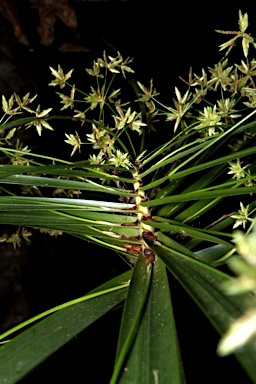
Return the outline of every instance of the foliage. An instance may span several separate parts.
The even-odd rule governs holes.
[[[254,325],[241,324],[248,334],[226,348],[224,340],[218,350],[220,354],[234,353],[251,379],[256,383],[255,354],[255,308],[251,309],[251,294],[255,289],[255,255],[245,262],[236,252],[236,246],[233,242],[232,229],[242,225],[252,240],[255,235],[251,230],[256,202],[254,198],[256,171],[255,76],[256,61],[248,59],[249,45],[255,46],[254,40],[247,32],[248,16],[239,12],[239,32],[229,32],[236,36],[219,48],[229,50],[240,37],[245,58],[240,64],[229,65],[226,57],[198,76],[190,70],[188,80],[182,80],[188,87],[183,94],[176,86],[173,106],[165,106],[160,102],[152,80],[148,88],[132,77],[127,81],[125,76],[134,76],[130,58],[124,60],[119,52],[115,58],[106,55],[94,61],[92,68],[85,70],[94,83],[86,93],[70,83],[73,70],[65,74],[60,66],[56,69],[50,68],[55,79],[49,85],[62,88],[70,87],[70,94],[58,93],[63,110],[73,110],[74,133],[65,133],[64,142],[72,147],[71,156],[77,156],[76,162],[37,154],[19,142],[18,135],[21,126],[34,127],[40,136],[44,129],[54,129],[48,122],[61,117],[49,115],[51,108],[30,107],[35,99],[28,94],[22,98],[15,94],[8,100],[4,97],[2,102],[4,114],[1,121],[1,169],[0,223],[19,226],[13,235],[2,234],[1,241],[8,241],[19,247],[22,238],[28,241],[30,236],[37,228],[54,235],[66,233],[111,249],[128,263],[127,272],[104,284],[82,297],[49,310],[17,326],[1,335],[2,341],[28,325],[42,319],[3,345],[0,350],[0,377],[3,382],[13,383],[22,378],[73,337],[125,299],[113,373],[109,383],[151,383],[184,382],[168,279],[167,270],[177,279],[221,335],[244,318]],[[220,267],[226,262],[232,269],[242,275],[234,286],[234,278]],[[9,120],[21,112],[33,116]],[[232,287],[232,293],[239,291],[239,295],[226,295],[226,287]],[[126,97],[131,87],[135,93],[135,100]],[[84,146],[91,148],[90,155],[84,158]],[[253,268],[248,269],[247,261]]]

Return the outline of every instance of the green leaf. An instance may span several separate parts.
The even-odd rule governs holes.
[[[155,171],[159,168],[161,168],[171,163],[173,163],[181,158],[187,157],[188,155],[192,153],[197,152],[200,150],[204,150],[206,146],[205,142],[199,144],[198,145],[196,141],[191,143],[190,143],[174,151],[163,159],[162,159],[156,163],[156,164],[151,167],[150,167],[140,175],[142,179],[143,178],[149,174]],[[185,147],[191,147],[192,145],[192,148],[186,149],[184,150]],[[176,167],[180,169],[180,166]],[[193,156],[191,156],[192,160]],[[169,178],[171,178],[170,175]]]
[[[145,190],[144,191],[157,186],[169,179],[172,182],[177,179],[183,179],[187,176],[189,176],[194,173],[201,171],[205,171],[209,168],[219,166],[219,167],[213,170],[213,173],[223,168],[219,165],[227,165],[229,161],[248,156],[256,152],[256,147],[252,147],[238,152],[232,153],[226,156],[221,157],[207,162],[202,161],[197,165],[193,166],[193,164],[182,171],[178,172],[175,170],[181,167],[180,165],[173,169],[173,171],[168,175],[157,179],[157,180],[142,187],[141,190]],[[187,190],[191,189],[192,185]],[[160,192],[157,196],[160,197]],[[195,184],[199,182],[200,178]],[[207,177],[207,173],[205,176]]]
[[[143,255],[140,254],[135,266],[129,288],[124,308],[121,325],[119,336],[114,369],[110,384],[113,384],[117,382],[119,376],[125,360],[129,352],[137,332],[140,322],[145,305],[151,278],[151,267],[147,266]]]
[[[117,181],[122,181],[126,183],[130,183],[134,184],[135,180],[118,176],[111,173],[105,173],[102,165],[96,165],[100,168],[95,170],[95,166],[91,165],[86,161],[81,162],[70,163],[68,161],[66,165],[47,165],[47,166],[40,164],[36,166],[30,165],[14,165],[4,164],[0,165],[0,179],[10,176],[23,174],[24,173],[44,175],[66,176],[73,178],[82,178],[83,181],[85,177],[96,178],[102,178]],[[112,167],[108,165],[108,170],[112,170]],[[20,155],[20,151],[17,150],[17,155]],[[31,158],[29,161],[35,163]],[[122,172],[119,169],[118,172]]]
[[[153,219],[167,221],[165,222],[161,222],[153,221],[149,223],[153,227],[161,229],[164,232],[169,232],[173,234],[178,233],[179,233],[185,236],[189,236],[197,238],[201,240],[207,241],[219,244],[219,243],[224,244],[228,246],[229,244],[228,242],[219,237],[216,237],[214,233],[213,232],[192,227],[172,221],[167,219],[163,219],[157,216],[153,216]],[[142,220],[142,222],[147,222]],[[226,235],[225,233],[222,235]]]
[[[181,158],[187,157],[187,159],[177,166],[169,173],[170,179],[177,171],[179,169],[197,157],[221,140],[229,135],[233,132],[247,120],[253,116],[256,112],[255,110],[243,118],[224,132],[218,135],[214,136],[206,141],[197,145],[196,146],[197,142],[195,141],[184,146],[170,154],[165,157],[167,158],[162,159],[157,163],[141,174],[141,178],[158,169],[159,168],[164,166]],[[183,149],[191,145],[196,145],[195,146],[186,150],[182,151]],[[188,157],[186,156],[194,152],[197,152]],[[181,152],[176,155],[172,156],[175,153],[181,151]]]
[[[41,119],[35,116],[33,117],[29,117],[21,118],[8,122],[6,122],[2,124],[0,124],[0,130],[4,130],[9,129],[15,127],[23,126],[33,121],[39,120]],[[46,116],[45,119],[46,121],[51,120],[72,120],[72,116],[60,116],[57,115],[53,116]]]
[[[238,158],[240,158],[251,155],[256,152],[256,147],[251,147],[249,148],[238,152],[234,152],[226,156],[220,157],[214,160],[200,164],[199,164],[195,166],[189,167],[186,170],[175,173],[170,176],[170,179],[182,178],[191,174],[199,171],[204,170],[204,171],[209,168],[218,165],[225,164],[227,165],[231,160],[235,160]]]
[[[0,197],[0,224],[5,224],[45,228],[51,230],[56,230],[65,232],[73,235],[92,236],[108,241],[108,245],[114,244],[122,246],[123,242],[127,241],[127,237],[135,237],[139,236],[139,228],[136,224],[137,216],[131,216],[129,209],[135,207],[130,204],[117,203],[102,201],[77,199],[35,198],[12,197]],[[124,214],[114,214],[113,212],[121,212]],[[129,211],[129,217],[125,213]]]
[[[243,314],[250,296],[249,294],[242,294],[238,296],[229,296],[225,295],[222,289],[223,283],[232,278],[230,276],[211,267],[205,264],[183,255],[172,252],[165,247],[152,245],[152,250],[163,260],[169,269],[194,300],[218,332],[222,335],[229,327],[234,320]],[[254,343],[249,343],[235,355],[254,382],[256,382],[256,371],[255,358],[256,348]]]
[[[183,382],[182,369],[179,353],[179,348],[176,334],[176,330],[167,276],[165,266],[159,257],[155,263],[153,269],[152,283],[150,287],[149,295],[147,303],[135,341],[127,361],[119,382],[121,384],[131,383],[134,384],[160,384],[173,383],[178,384]]]
[[[215,167],[206,173],[202,176],[195,180],[195,182],[191,184],[183,190],[183,193],[187,193],[192,191],[199,190],[205,187],[211,183],[221,174],[223,167]],[[159,198],[167,196],[167,194],[170,195],[170,191],[173,195],[173,185],[175,185],[175,180],[177,186],[185,182],[187,178],[182,178],[178,180],[177,179],[173,180],[161,191],[157,192],[156,198]],[[160,216],[170,216],[177,208],[180,209],[186,202],[182,204],[166,204],[165,206],[161,207],[157,214]],[[195,214],[196,216],[198,209],[192,206],[184,210],[181,210],[180,214],[176,218],[176,220],[181,222],[191,216]],[[201,204],[205,204],[205,202],[201,202]]]
[[[231,188],[220,189],[216,188],[215,190],[208,191],[200,190],[187,193],[181,193],[178,195],[169,196],[158,199],[151,200],[141,203],[142,206],[147,207],[151,207],[161,205],[168,203],[174,203],[187,201],[194,200],[214,198],[220,197],[237,196],[251,194],[256,193],[256,186],[250,187],[241,187],[230,189]]]
[[[1,131],[12,128],[22,126],[33,121],[38,120],[40,120],[36,117],[27,117],[23,118],[20,118],[16,120],[10,121],[12,122],[7,122],[3,124],[0,124],[0,129]]]
[[[87,209],[91,210],[93,208],[97,210],[110,212],[115,211],[122,211],[130,209],[134,207],[134,204],[130,204],[104,201],[94,200],[75,199],[65,198],[58,198],[36,197],[10,196],[2,196],[0,199],[0,210],[17,210],[27,208],[28,210],[35,209],[36,211],[44,209],[48,210],[49,209],[53,210],[54,209],[74,208],[86,210]]]
[[[231,245],[229,246],[223,244],[219,244],[206,248],[202,248],[204,249],[195,252],[196,256],[197,259],[211,265],[216,266],[223,264],[224,262],[221,261],[222,258],[226,260],[228,254],[233,254],[233,249]]]
[[[112,187],[105,186],[92,181],[92,180],[87,179],[84,182],[80,181],[76,181],[64,179],[52,178],[40,176],[16,175],[11,175],[13,176],[4,177],[0,179],[0,184],[4,184],[27,185],[45,187],[69,189],[74,189],[85,190],[95,192],[103,192],[111,194],[126,196],[131,196],[135,197],[136,196],[133,191],[129,190],[120,189]]]
[[[127,293],[127,286],[122,289],[117,290],[71,306],[57,312],[51,315],[22,333],[0,348],[0,383],[14,384],[28,373],[48,357],[60,348],[80,332],[118,304],[124,299]],[[129,280],[131,271],[122,275],[99,287],[90,293],[99,292],[113,287]]]
[[[193,258],[197,258],[197,257],[196,253],[193,252],[188,249],[188,248],[172,239],[161,232],[157,232],[156,234],[157,238],[161,243],[165,245],[169,248],[180,252],[187,256],[189,256]]]

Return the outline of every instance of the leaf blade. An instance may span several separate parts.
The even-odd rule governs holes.
[[[142,254],[140,254],[135,266],[131,280],[125,305],[122,318],[120,331],[118,341],[115,364],[112,376],[109,384],[115,384],[117,381],[124,363],[125,359],[129,352],[139,326],[143,310],[145,305],[151,278],[151,268],[149,269]]]
[[[126,295],[127,288],[125,288],[94,299],[71,306],[55,313],[28,329],[0,348],[0,381],[7,384],[14,384],[23,377],[44,360],[70,340],[76,335],[123,300]],[[129,280],[130,274],[130,270],[128,272],[99,287],[92,292],[108,288],[120,282]]]
[[[168,282],[164,263],[158,258],[154,264],[153,271],[152,282],[146,309],[141,322],[136,339],[121,377],[119,381],[120,384],[130,383],[137,384],[155,384],[156,382],[160,384],[171,383],[179,384],[183,382],[183,377],[176,331]]]
[[[205,264],[188,257],[181,254],[175,254],[166,248],[161,246],[151,246],[156,253],[165,263],[169,269],[180,282],[209,320],[221,336],[228,328],[232,322],[244,312],[250,295],[244,294],[237,296],[226,296],[221,287],[224,281],[232,278],[230,276],[211,267]],[[255,358],[256,348],[253,343],[248,343],[244,348],[235,355],[253,381],[256,382],[256,373]]]

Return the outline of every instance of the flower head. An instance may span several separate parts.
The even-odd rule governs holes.
[[[74,105],[75,85],[74,87],[74,84],[71,90],[70,96],[65,95],[58,92],[57,93],[61,99],[62,99],[60,103],[64,104],[64,106],[60,109],[63,110],[69,108],[73,109]]]
[[[233,163],[229,162],[230,168],[229,166],[230,171],[227,173],[233,175],[232,178],[234,178],[238,180],[247,176],[246,175],[245,169],[249,166],[247,165],[243,167],[241,165],[240,159],[237,159],[236,163]]]
[[[68,144],[69,144],[73,146],[73,149],[71,153],[71,157],[78,149],[80,153],[80,148],[82,143],[78,133],[76,131],[76,135],[70,134],[65,134],[65,135],[67,138],[67,140],[63,140]]]
[[[240,202],[240,210],[238,210],[238,214],[230,216],[235,219],[236,219],[234,226],[233,224],[233,229],[237,228],[238,226],[242,225],[244,229],[246,229],[245,228],[247,221],[253,222],[253,219],[249,218],[249,212],[248,214],[249,206],[248,204],[245,208],[242,202]]]
[[[40,106],[39,104],[36,110],[32,112],[36,114],[36,118],[38,119],[31,121],[32,122],[26,124],[26,125],[28,128],[34,125],[40,137],[41,135],[42,129],[43,127],[50,130],[53,130],[53,128],[49,125],[45,119],[42,119],[42,117],[46,117],[52,109],[53,108],[49,108],[45,110],[40,111]]]
[[[195,126],[195,129],[207,131],[208,132],[208,136],[211,136],[215,134],[215,130],[217,126],[219,126],[218,127],[222,125],[221,118],[217,112],[216,109],[216,104],[214,107],[208,106],[204,108],[203,112],[199,112],[200,116],[196,119],[201,123],[199,125]]]
[[[112,153],[110,159],[109,157],[109,162],[117,167],[122,167],[128,169],[132,167],[132,165],[129,159],[128,158],[128,153],[123,153],[119,150],[117,148],[116,153]]]
[[[51,67],[50,68],[52,75],[55,76],[55,80],[52,80],[50,84],[49,82],[49,86],[55,86],[59,85],[61,89],[64,88],[67,81],[71,76],[73,71],[73,69],[71,70],[66,74],[65,75],[60,65],[58,65],[58,69],[57,71],[55,70]]]

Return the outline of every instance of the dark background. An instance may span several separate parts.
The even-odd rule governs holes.
[[[52,79],[48,66],[56,68],[59,63],[65,70],[75,69],[76,86],[79,86],[80,77],[86,67],[90,67],[94,59],[101,57],[104,49],[110,55],[115,55],[118,50],[124,57],[129,56],[134,58],[133,68],[139,81],[147,85],[152,77],[163,102],[170,105],[174,92],[174,85],[183,88],[178,76],[186,77],[190,67],[199,75],[202,67],[213,66],[222,57],[218,50],[218,45],[226,41],[226,37],[216,33],[214,29],[237,30],[238,10],[249,13],[250,32],[256,36],[254,17],[256,8],[253,1],[244,1],[239,6],[233,1],[201,2],[139,1],[88,1],[84,0],[55,1],[55,12],[59,11],[58,4],[65,4],[76,17],[76,26],[68,25],[57,16],[53,30],[47,35],[47,28],[38,32],[40,24],[39,9],[43,14],[41,24],[45,25],[51,18],[54,2],[33,0],[13,1],[1,1],[0,6],[0,93],[10,97],[13,91],[22,95],[26,92],[39,93],[38,99],[44,108],[55,106],[54,89],[46,86]],[[2,331],[46,309],[79,296],[126,269],[127,265],[114,254],[65,235],[55,239],[35,232],[30,246],[25,246],[14,251],[10,245],[1,244],[0,273],[0,327]],[[77,383],[84,382],[92,375],[91,383],[107,383],[111,373],[121,313],[121,309],[117,309],[100,320],[63,348],[46,362],[42,368],[23,380],[22,383],[42,383],[61,382],[65,379]],[[188,383],[205,383],[209,376],[220,383],[235,378],[237,382],[250,383],[233,357],[222,359],[216,357],[215,351],[219,336],[208,326],[208,322],[175,280],[170,277],[170,284],[184,367]],[[49,134],[43,132],[42,146],[46,145],[45,151],[51,150]],[[63,148],[56,148],[60,154]],[[34,135],[31,140],[39,140]],[[241,53],[237,46],[236,52]]]

